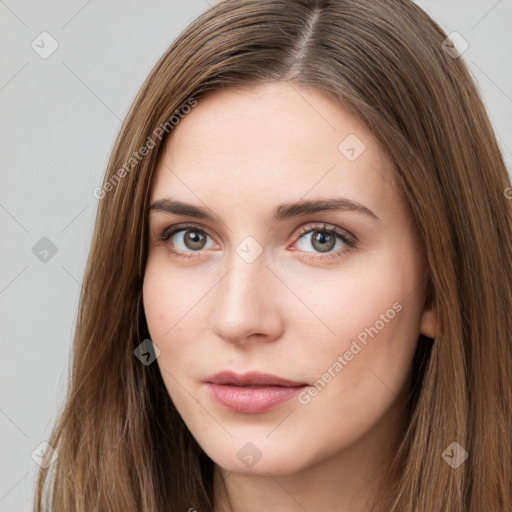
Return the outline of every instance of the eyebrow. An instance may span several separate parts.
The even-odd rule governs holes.
[[[351,211],[367,215],[377,222],[381,222],[378,216],[368,208],[361,204],[345,198],[332,198],[328,199],[306,200],[290,203],[283,203],[274,208],[268,218],[269,225],[287,219],[325,211]],[[178,215],[193,217],[214,222],[217,218],[206,209],[193,205],[167,198],[162,198],[154,202],[150,205],[149,210],[155,212],[161,212]]]

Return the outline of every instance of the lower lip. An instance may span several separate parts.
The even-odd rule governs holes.
[[[229,410],[241,413],[261,413],[275,408],[299,394],[306,386],[286,387],[282,386],[244,387],[207,383],[207,386],[213,398],[220,404]]]

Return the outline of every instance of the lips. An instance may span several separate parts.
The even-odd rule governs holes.
[[[274,375],[258,372],[250,372],[243,374],[237,374],[231,371],[223,371],[205,379],[205,383],[211,396],[218,404],[231,411],[242,413],[262,413],[275,408],[297,395],[307,384],[303,382],[293,381]]]
[[[206,379],[206,382],[214,384],[257,387],[272,386],[291,387],[307,385],[305,384],[307,383],[288,380],[274,375],[254,371],[243,374],[237,374],[231,371],[223,371]]]

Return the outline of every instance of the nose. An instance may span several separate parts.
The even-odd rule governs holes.
[[[280,303],[284,293],[283,285],[266,263],[263,252],[252,264],[247,262],[235,252],[230,260],[228,269],[216,288],[215,303],[210,322],[211,329],[213,333],[227,342],[240,344],[250,341],[273,341],[281,335],[284,323],[283,310]]]

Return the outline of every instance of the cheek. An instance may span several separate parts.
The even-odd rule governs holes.
[[[189,378],[198,374],[198,361],[201,355],[201,340],[209,339],[204,331],[207,327],[205,320],[204,304],[201,300],[209,286],[201,279],[191,281],[188,276],[184,276],[179,269],[171,268],[162,255],[155,255],[153,259],[149,259],[146,267],[143,284],[143,302],[146,321],[151,339],[160,351],[157,361],[167,388],[173,395],[179,395],[180,385],[184,376]],[[203,328],[203,332],[198,331]]]
[[[209,287],[203,279],[198,277],[191,280],[189,274],[185,274],[178,268],[171,268],[164,255],[156,254],[147,261],[143,285],[143,301],[145,314],[149,330],[154,341],[159,341],[171,340],[177,332],[194,322],[194,318],[201,309],[201,298]]]
[[[143,303],[146,320],[150,336],[154,343],[158,343],[164,336],[166,331],[170,328],[168,315],[166,312],[172,311],[170,308],[170,292],[167,286],[161,280],[157,278],[158,273],[154,271],[153,267],[147,266],[144,278],[143,287]]]
[[[344,273],[342,277],[331,276],[315,282],[315,286],[302,285],[296,290],[310,310],[306,314],[302,308],[294,320],[301,331],[308,333],[307,338],[315,341],[306,346],[312,377],[329,379],[327,373],[344,376],[337,379],[338,385],[345,390],[366,378],[375,379],[374,373],[378,376],[393,376],[390,382],[399,388],[408,371],[418,338],[419,330],[421,288],[418,284],[418,270],[413,260],[406,260],[398,255],[394,258],[388,257],[379,260],[385,263],[366,266],[366,270],[359,269]],[[293,363],[299,366],[305,362],[299,358]]]

